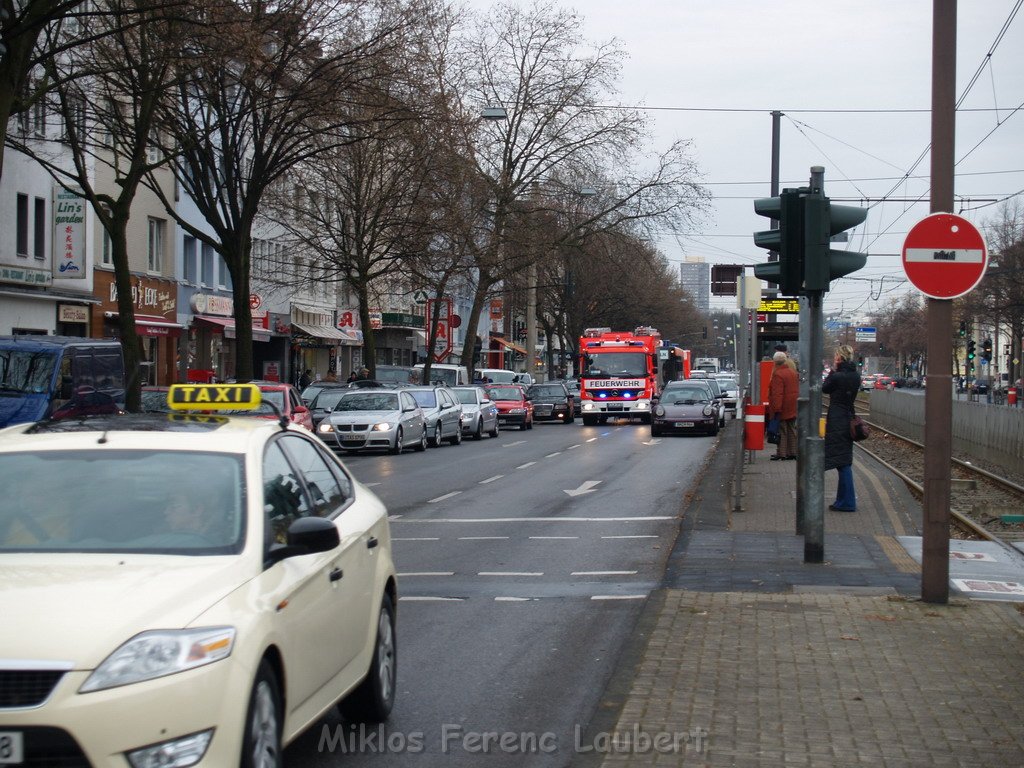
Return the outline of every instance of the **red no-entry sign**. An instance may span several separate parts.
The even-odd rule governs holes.
[[[906,237],[902,251],[902,260],[905,273],[912,284],[928,297],[939,299],[953,299],[967,294],[980,282],[986,270],[988,259],[986,243],[980,231],[969,221],[959,216],[945,213],[935,213],[921,220],[911,228]]]

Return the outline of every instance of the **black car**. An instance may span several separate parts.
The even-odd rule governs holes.
[[[582,412],[581,407],[581,387],[578,379],[567,379],[564,382],[573,398],[574,404],[574,416],[580,416]]]
[[[534,407],[534,420],[558,420],[567,423],[574,423],[574,406],[572,394],[562,381],[550,381],[545,383],[535,384],[528,388],[527,393]]]

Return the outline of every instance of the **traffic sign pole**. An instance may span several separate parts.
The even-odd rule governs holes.
[[[951,474],[952,380],[952,302],[947,298],[928,298],[927,321],[928,384],[925,396],[925,429],[924,492],[922,522],[922,560],[921,599],[925,602],[946,604],[949,597],[949,531]],[[932,52],[931,190],[930,209],[933,213],[952,210],[954,185],[956,73],[956,0],[934,0]],[[925,248],[933,245],[925,240]]]

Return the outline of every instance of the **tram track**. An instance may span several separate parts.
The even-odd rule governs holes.
[[[1024,541],[1024,523],[1004,523],[1000,516],[1004,514],[1021,514],[1024,509],[1024,477],[1007,477],[1001,469],[978,466],[978,462],[953,456],[951,464],[951,487],[950,494],[951,536],[958,538],[991,540],[1009,546],[1010,542]],[[924,447],[921,443],[887,429],[870,420],[870,404],[858,399],[855,405],[856,411],[871,425],[872,433],[868,440],[856,444],[858,448],[887,467],[904,481],[918,499],[923,499]]]

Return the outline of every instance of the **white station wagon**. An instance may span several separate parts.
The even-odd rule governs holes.
[[[21,425],[0,431],[0,595],[0,742],[4,766],[54,764],[117,768],[164,765],[259,768],[281,766],[281,748],[339,704],[347,718],[378,722],[388,717],[395,697],[396,580],[386,508],[371,491],[358,483],[318,438],[297,427],[258,418],[174,413],[113,415]],[[168,395],[169,406],[212,410],[260,403],[258,387],[243,385],[174,385]]]

